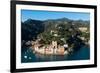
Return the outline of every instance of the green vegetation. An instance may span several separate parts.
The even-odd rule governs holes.
[[[60,18],[62,19],[48,20],[43,21],[35,20],[30,19],[22,23],[22,40],[28,41],[29,40],[34,40],[41,39],[40,42],[41,44],[46,45],[51,44],[52,41],[58,41],[56,42],[60,45],[66,44],[66,42],[69,46],[70,47],[79,48],[81,44],[82,45],[86,43],[84,42],[88,42],[90,39],[89,40],[90,36],[90,34],[89,27],[90,29],[89,23],[90,25],[89,21],[76,20],[78,21],[68,19],[66,18]],[[80,28],[82,29],[79,29]]]

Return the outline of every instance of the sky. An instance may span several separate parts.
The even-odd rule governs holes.
[[[21,10],[21,18],[22,22],[26,21],[28,19],[43,20],[53,19],[66,18],[74,20],[90,20],[90,13],[86,13],[80,12],[82,13],[78,12],[60,12],[52,11],[48,11],[34,10]]]

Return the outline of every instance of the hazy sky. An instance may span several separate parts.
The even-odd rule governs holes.
[[[90,20],[90,14],[88,13],[84,13],[80,12],[82,13],[76,12],[60,12],[52,11],[48,11],[34,10],[21,10],[21,17],[22,21],[24,21],[28,19],[30,19],[43,20],[52,19],[65,18],[63,17],[68,18],[74,20]]]

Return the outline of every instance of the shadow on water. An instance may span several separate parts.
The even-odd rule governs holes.
[[[68,60],[86,60],[90,59],[90,48],[84,47],[83,47],[76,52],[73,52],[70,56],[69,54]]]

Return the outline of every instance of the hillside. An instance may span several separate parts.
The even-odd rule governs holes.
[[[21,33],[22,38],[22,46],[25,46],[25,45],[23,45],[23,43],[25,44],[28,41],[35,41],[39,39],[41,39],[40,43],[45,45],[46,44],[50,44],[53,40],[58,42],[59,45],[63,45],[64,43],[68,43],[69,46],[76,45],[74,44],[78,45],[78,48],[80,44],[84,44],[83,43],[82,39],[79,38],[84,38],[84,41],[89,41],[89,32],[90,34],[89,29],[90,25],[89,21],[77,20],[73,20],[66,18],[61,18],[59,19],[50,19],[42,21],[40,20],[29,19],[24,22],[22,22],[21,26],[22,30],[21,28],[22,33],[21,31],[22,35]],[[84,30],[85,29],[87,30]],[[86,32],[88,33],[85,33]]]

